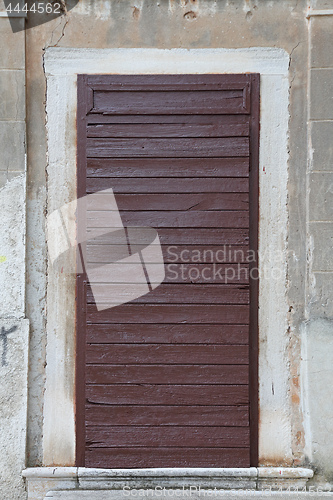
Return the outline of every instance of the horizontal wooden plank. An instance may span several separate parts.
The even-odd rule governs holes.
[[[253,258],[248,246],[243,246],[229,245],[223,246],[214,245],[161,245],[164,263],[185,263],[189,262],[198,263],[242,263],[251,262]],[[110,236],[110,243],[105,243],[98,244],[99,237],[88,242],[86,248],[86,262],[91,263],[109,263],[111,258],[112,261],[120,260],[124,255],[124,248],[125,244],[112,245],[112,233]]]
[[[222,247],[225,245],[248,245],[249,239],[249,230],[245,228],[238,229],[218,228],[159,228],[158,233],[161,245],[219,245]],[[91,244],[104,244],[123,245],[124,241],[123,235],[119,230],[116,234],[108,233],[104,233],[104,229],[101,229],[99,237],[96,236],[96,229],[87,229],[87,238]],[[137,245],[142,244],[147,245],[147,232],[138,227],[136,228],[128,228],[131,240],[135,241]]]
[[[204,180],[200,178],[108,178],[87,178],[87,193],[92,193],[112,188],[115,194],[122,193],[126,194],[139,193],[147,194],[152,193],[169,193],[171,194],[180,193],[248,193],[249,189],[249,180],[246,178],[207,178]]]
[[[104,343],[139,344],[155,343],[166,344],[218,344],[227,345],[248,344],[249,340],[249,325],[200,325],[178,324],[174,325],[170,324],[145,324],[144,329],[139,328],[137,324],[93,324],[87,326],[86,339],[88,343],[95,343],[100,344]]]
[[[116,385],[86,385],[86,392],[87,403],[102,404],[125,405],[192,405],[190,406],[204,405],[231,406],[249,404],[249,388],[245,385],[234,386],[230,385],[197,385],[193,386],[187,385],[131,385],[127,384],[123,385],[118,384]]]
[[[172,120],[165,120],[164,116],[156,117],[152,124],[150,115],[146,120],[141,118],[135,121],[128,119],[126,123],[122,123],[96,124],[87,126],[87,137],[92,138],[186,138],[191,137],[198,138],[221,137],[243,137],[249,135],[249,117],[242,115],[209,115],[181,116],[172,116]]]
[[[158,365],[162,364],[183,365],[207,364],[208,365],[248,365],[248,360],[249,348],[245,345],[239,345],[235,346],[227,345],[194,345],[188,344],[184,345],[148,344],[88,344],[86,348],[86,363],[91,364],[149,364]]]
[[[142,296],[131,302],[134,303],[142,303],[155,304],[159,303],[172,304],[182,303],[193,304],[249,304],[249,287],[241,285],[220,285],[176,284],[163,284],[150,292],[150,293]],[[131,300],[130,291],[125,286],[114,284],[102,284],[94,286],[95,293],[97,292],[100,302],[108,302],[110,297],[117,297],[117,302]],[[90,286],[87,287],[87,303],[94,303],[94,297]]]
[[[106,91],[121,90],[125,91],[132,90],[150,91],[153,90],[167,90],[172,91],[181,89],[189,91],[198,90],[240,89],[250,85],[251,79],[251,75],[247,74],[207,74],[185,75],[155,75],[87,75],[87,85],[93,89],[105,90]]]
[[[97,113],[120,114],[138,114],[142,115],[159,114],[171,115],[198,114],[246,114],[249,112],[245,94],[243,88],[239,88],[227,90],[190,90],[178,90],[168,91],[163,87],[162,91],[149,89],[149,92],[130,90],[123,91],[115,90],[94,90],[93,108],[90,112]]]
[[[243,193],[191,193],[187,194],[183,193],[179,194],[122,194],[116,193],[116,201],[120,211],[144,211],[151,210],[155,211],[164,210],[197,210],[248,210],[249,206],[249,194],[245,192]],[[93,199],[88,196],[87,201],[88,210],[104,210],[109,209],[109,201],[103,196],[94,196]]]
[[[87,323],[109,323],[114,324],[125,323],[185,323],[194,324],[198,323],[205,324],[248,324],[249,320],[249,305],[205,305],[151,304],[133,304],[129,303],[105,310],[97,312],[95,305],[87,305]]]
[[[240,125],[243,127],[249,126],[250,119],[248,115],[167,115],[146,115],[142,116],[138,115],[117,115],[98,113],[87,114],[86,120],[87,126],[92,127],[96,125],[113,125],[117,124],[121,125],[142,124],[160,124],[175,125],[184,124],[191,125],[216,123],[220,125],[234,127]]]
[[[169,228],[176,227],[189,227],[206,228],[210,227],[215,228],[245,228],[249,227],[249,213],[246,211],[198,211],[193,210],[188,212],[180,211],[162,211],[154,212],[150,211],[134,212],[121,212],[121,218],[124,226],[156,227],[154,228],[165,227]],[[87,228],[107,227],[114,214],[116,219],[119,212],[105,211],[89,211],[86,215]]]
[[[86,365],[86,382],[89,384],[187,384],[205,384],[209,385],[213,384],[234,385],[249,384],[249,367],[246,365],[179,365],[126,365]]]
[[[87,447],[92,448],[142,447],[200,448],[200,447],[221,448],[225,447],[232,448],[242,448],[250,446],[250,436],[249,427],[182,427],[178,426],[172,427],[154,427],[140,426],[122,427],[109,425],[109,427],[101,426],[86,426],[86,433]]]
[[[144,159],[122,158],[113,159],[105,158],[89,158],[87,161],[87,177],[121,177],[125,178],[132,177],[198,177],[202,178],[209,177],[249,177],[249,159],[241,157],[235,158],[230,158],[184,158],[180,159],[160,158],[148,158]]]
[[[153,138],[149,139],[145,138],[88,138],[86,142],[86,153],[88,158],[129,157],[161,157],[180,158],[185,157],[189,158],[194,157],[244,157],[249,156],[249,138],[245,137],[202,138]]]
[[[228,426],[245,427],[249,425],[249,410],[248,406],[148,406],[137,405],[133,406],[128,405],[124,406],[102,405],[87,405],[85,413],[86,417],[86,425],[110,425],[110,421],[115,426],[143,425],[148,427],[156,425],[163,426]]]
[[[104,448],[88,448],[86,451],[85,467],[112,468],[135,468],[178,467],[226,467],[243,468],[250,467],[250,448],[231,448],[227,449],[221,448],[192,448],[188,449],[184,448],[115,448],[108,449]]]
[[[243,264],[239,265],[235,264],[179,264],[173,263],[164,265],[165,274],[164,283],[169,284],[173,283],[176,284],[222,284],[226,285],[230,284],[245,285],[249,285],[249,268],[248,264]],[[96,284],[100,283],[113,284],[119,283],[131,285],[140,284],[146,284],[146,280],[143,277],[141,264],[138,262],[136,266],[128,265],[124,262],[119,261],[116,265],[111,264],[107,264],[96,267],[96,264],[86,265],[87,270],[91,283]],[[161,263],[155,263],[147,262],[145,267],[149,268],[149,276],[161,276]],[[134,258],[137,262],[140,257],[138,255]]]

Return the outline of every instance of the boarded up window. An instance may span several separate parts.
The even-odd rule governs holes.
[[[113,188],[124,227],[151,227],[157,230],[162,249],[166,275],[162,284],[129,303],[99,311],[95,305],[91,285],[84,274],[77,277],[77,465],[89,467],[118,468],[153,467],[247,467],[257,465],[257,282],[255,273],[257,244],[258,184],[259,75],[111,76],[83,76],[78,77],[78,197]],[[110,256],[101,239],[95,247],[92,241],[87,246],[87,263],[94,265],[106,264]],[[97,211],[87,216],[87,232],[103,225]]]

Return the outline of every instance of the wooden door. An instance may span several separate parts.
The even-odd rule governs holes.
[[[252,271],[255,279],[258,217],[259,75],[245,75],[78,76],[78,198],[112,187],[124,226],[147,226],[157,229],[163,251],[166,277],[160,286],[131,302],[101,311],[97,310],[86,275],[78,275],[77,283],[77,466],[110,468],[171,467],[247,467],[257,465],[257,334],[258,280],[249,278]],[[103,257],[93,247],[87,258],[94,262],[103,262]]]

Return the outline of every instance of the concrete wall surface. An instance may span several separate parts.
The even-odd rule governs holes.
[[[0,16],[0,147],[0,498],[8,500],[22,500],[26,498],[26,492],[21,470],[26,464],[28,358],[29,344],[29,321],[25,318],[26,238],[26,136],[25,81],[25,44],[24,19],[18,18],[13,20],[14,26],[21,30],[14,34],[8,19]],[[0,15],[4,8],[1,1],[0,6]]]
[[[63,67],[63,74],[52,75],[50,55],[61,49],[185,49],[179,72],[188,70],[195,61],[185,54],[187,49],[272,49],[286,56],[286,70],[277,88],[277,74],[263,80],[263,93],[272,100],[271,133],[260,155],[263,162],[268,147],[277,152],[268,164],[261,164],[262,204],[260,208],[262,227],[275,216],[275,231],[262,234],[262,245],[273,251],[264,258],[272,266],[277,259],[283,272],[279,283],[262,288],[260,346],[260,389],[267,412],[262,412],[260,421],[261,445],[260,466],[312,467],[315,471],[313,486],[333,487],[332,397],[333,279],[332,239],[333,229],[333,55],[332,44],[333,22],[333,0],[80,0],[75,7],[73,0],[67,0],[68,9],[61,17],[36,23],[33,13],[10,20],[6,17],[4,1],[0,0],[0,44],[7,49],[0,51],[0,295],[0,373],[3,383],[0,389],[0,497],[8,500],[26,498],[20,473],[27,457],[27,466],[74,466],[73,446],[74,420],[72,411],[75,391],[72,363],[61,362],[61,384],[55,392],[49,390],[57,386],[57,372],[52,370],[60,358],[54,349],[57,332],[62,331],[61,348],[69,360],[74,358],[74,280],[52,281],[52,270],[48,267],[45,223],[47,213],[75,196],[75,84],[75,69]],[[54,408],[47,404],[50,393],[68,421],[68,430],[64,433],[61,456],[54,453],[54,442],[46,439],[46,429]],[[132,72],[143,65],[142,59],[137,62],[125,58],[117,71]],[[67,121],[59,136],[50,136],[54,124],[65,116]],[[268,107],[262,106],[263,118],[269,123]],[[50,95],[59,104],[58,111],[50,106]],[[273,252],[278,247],[283,249],[282,257]],[[24,424],[27,411],[29,424]]]

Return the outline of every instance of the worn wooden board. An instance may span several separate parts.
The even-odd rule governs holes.
[[[243,344],[248,345],[248,325],[234,324],[219,324],[215,325],[199,324],[181,324],[145,324],[144,329],[139,329],[137,324],[87,324],[86,341],[91,344],[95,343],[100,344],[148,344],[203,344],[241,345]]]
[[[115,385],[87,385],[86,390],[87,403],[92,404],[135,405],[185,405],[194,406],[201,405],[205,406],[210,405],[224,406],[241,405],[249,404],[249,393],[248,386],[244,385],[178,385],[174,384],[170,385],[141,385],[117,384]]]
[[[139,425],[148,427],[157,425],[162,426],[225,426],[248,427],[249,417],[249,412],[248,405],[238,406],[176,406],[167,406],[163,405],[157,406],[129,405],[124,406],[106,405],[90,405],[88,404],[86,408],[86,425],[90,425],[109,426],[111,421],[115,426],[124,426]]]
[[[248,365],[214,365],[210,364],[200,365],[173,365],[169,364],[149,365],[145,365],[140,359],[140,364],[127,364],[125,355],[124,359],[118,362],[126,364],[108,365],[99,364],[93,365],[88,364],[86,372],[86,380],[88,384],[150,384],[202,384],[213,385],[217,384],[230,385],[240,385],[248,383]]]
[[[188,365],[206,364],[239,365],[248,364],[248,346],[238,345],[234,346],[230,345],[194,345],[188,344],[184,345],[148,344],[124,344],[108,345],[87,344],[86,360],[88,364],[151,364],[156,365],[169,364]]]

